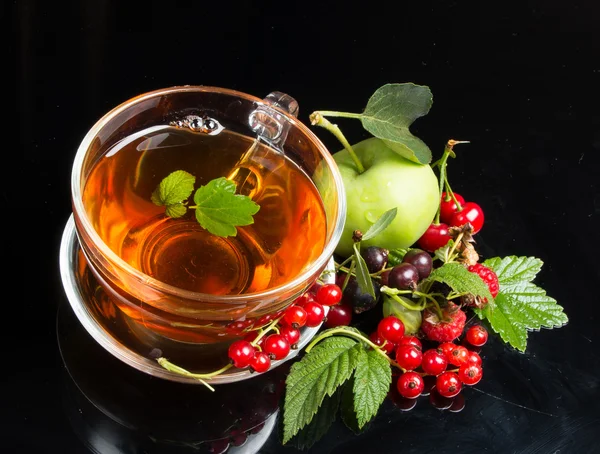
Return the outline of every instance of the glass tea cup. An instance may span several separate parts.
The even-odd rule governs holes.
[[[149,92],[130,99],[107,113],[89,131],[80,145],[73,164],[71,187],[75,228],[83,259],[101,288],[129,321],[132,329],[170,340],[208,346],[226,343],[266,324],[287,307],[316,281],[331,260],[342,232],[346,209],[342,179],[330,153],[314,134],[296,118],[298,106],[294,99],[282,93],[272,93],[263,100],[238,91],[206,86],[178,86]],[[209,234],[200,227],[191,210],[181,219],[168,218],[161,207],[152,202],[152,192],[163,178],[174,170],[184,170],[196,176],[196,188],[215,178],[225,177],[236,184],[236,192],[250,197],[261,206],[253,225],[238,227],[236,236],[224,238]]]

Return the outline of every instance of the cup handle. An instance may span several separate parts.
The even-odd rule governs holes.
[[[297,101],[292,97],[284,93],[275,91],[269,94],[264,99],[264,104],[259,105],[250,115],[249,120],[250,127],[257,134],[258,138],[266,142],[273,148],[283,153],[283,148],[290,126],[290,121],[283,112],[295,118],[297,117],[299,109]]]

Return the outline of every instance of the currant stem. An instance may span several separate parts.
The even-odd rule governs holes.
[[[455,156],[453,149],[454,145],[462,143],[470,143],[467,141],[458,141],[450,139],[445,146],[444,151],[442,157],[435,164],[439,166],[439,199],[441,202],[444,186],[447,182],[446,171],[447,161],[450,156]],[[441,206],[439,206],[434,219],[434,224],[437,225],[440,223],[440,218]]]
[[[445,184],[447,196],[446,197],[446,201],[449,201],[451,198],[457,207],[457,211],[461,211],[464,209],[463,208],[461,204],[457,199],[449,184],[447,175],[447,171],[446,173],[445,180]]]
[[[328,121],[323,115],[328,114],[331,116],[344,116],[342,115],[330,115],[333,114],[343,114],[336,112],[323,111],[321,112],[313,112],[310,116],[311,124],[323,127],[333,134],[342,144],[349,153],[357,168],[359,174],[363,173],[365,169],[362,163],[345,137],[338,126]],[[345,114],[346,117],[351,118],[360,118],[360,115],[356,114]]]
[[[193,373],[170,362],[164,357],[161,357],[156,360],[162,367],[169,371],[195,379],[199,381],[212,391],[215,389],[204,380],[208,380],[230,369],[234,365],[229,364],[216,371],[210,373],[202,374]]]

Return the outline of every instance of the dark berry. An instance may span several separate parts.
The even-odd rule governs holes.
[[[422,393],[424,386],[424,382],[422,377],[418,373],[414,372],[406,372],[401,375],[398,379],[397,384],[397,389],[401,396],[409,399],[413,399],[417,397]]]
[[[343,301],[352,305],[354,313],[359,314],[374,308],[379,301],[381,294],[379,284],[372,279],[375,292],[375,298],[365,291],[361,289],[355,277],[351,277],[343,293]]]
[[[396,344],[401,340],[404,335],[405,329],[404,325],[402,321],[396,317],[392,316],[387,316],[380,320],[377,327],[377,332],[382,339],[386,340],[391,343]]]
[[[239,340],[232,343],[229,347],[228,351],[228,355],[232,362],[235,367],[239,368],[243,368],[247,367],[250,363],[255,354],[255,348],[251,344],[251,343],[245,340]]]
[[[325,325],[328,328],[332,328],[338,326],[347,326],[351,324],[353,310],[351,305],[343,303],[341,303],[331,307],[330,308],[326,318]]]
[[[396,349],[396,361],[400,367],[406,370],[411,371],[416,369],[421,366],[423,354],[422,354],[421,350],[412,345],[399,345]]]
[[[440,220],[448,225],[451,221],[453,214],[458,211],[458,207],[450,195],[443,191],[442,196],[440,203]],[[465,203],[465,199],[458,193],[454,192],[454,196],[461,208]]]
[[[371,273],[376,273],[382,270],[387,265],[388,259],[388,250],[386,249],[375,246],[370,246],[360,252],[364,259],[370,274]]]
[[[447,359],[445,355],[441,349],[429,349],[423,353],[422,364],[422,368],[424,372],[431,375],[436,376],[440,374],[445,371],[448,363]]]
[[[417,242],[420,248],[429,252],[434,252],[438,249],[446,245],[451,238],[449,234],[448,225],[443,223],[438,224],[431,224]]]
[[[409,263],[400,263],[392,268],[388,277],[388,287],[404,290],[415,290],[419,280],[419,274],[416,267]]]
[[[462,210],[455,213],[451,218],[449,225],[458,227],[470,222],[473,229],[472,233],[475,234],[479,232],[483,226],[484,222],[484,215],[483,211],[479,205],[473,202],[468,202],[462,205]]]
[[[310,327],[315,327],[321,324],[325,316],[325,311],[324,306],[315,301],[313,302],[309,302],[304,305],[307,315],[305,326]]]
[[[474,385],[478,383],[481,379],[483,374],[483,370],[481,366],[473,364],[465,364],[459,368],[458,376],[461,382],[466,385]]]
[[[467,329],[466,334],[466,339],[468,343],[474,346],[479,347],[483,346],[487,342],[488,336],[488,332],[483,326],[479,325],[474,325]]]
[[[433,266],[433,261],[431,255],[427,252],[423,250],[419,249],[412,249],[406,253],[402,261],[404,263],[408,263],[412,265],[416,268],[418,272],[419,280],[427,278],[430,274],[432,270]]]
[[[444,397],[450,398],[454,397],[459,394],[462,388],[462,384],[457,374],[453,372],[444,372],[436,377],[436,389],[439,394]]]
[[[326,306],[332,306],[339,303],[342,298],[342,291],[340,287],[336,284],[326,284],[319,288],[316,294],[316,299],[321,305]]]
[[[280,360],[286,357],[290,350],[290,344],[284,336],[280,334],[270,334],[265,340],[264,347],[264,351],[270,355],[272,359]]]
[[[261,373],[265,372],[269,370],[271,365],[271,361],[269,355],[264,352],[256,352],[254,357],[250,363],[251,368],[255,371]]]

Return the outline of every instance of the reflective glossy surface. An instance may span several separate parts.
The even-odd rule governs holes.
[[[79,453],[201,452],[228,430],[266,426],[241,446],[230,445],[228,452],[297,453],[296,448],[281,446],[278,429],[281,414],[267,398],[254,401],[255,395],[276,397],[256,379],[219,387],[228,397],[190,395],[178,384],[164,383],[126,367],[89,339],[69,312],[58,268],[59,239],[71,211],[69,188],[71,164],[77,147],[88,128],[113,105],[141,92],[179,84],[203,84],[227,87],[263,97],[275,89],[291,94],[300,104],[300,122],[316,109],[361,112],[373,90],[386,83],[411,81],[429,85],[435,95],[432,111],[412,127],[438,158],[447,139],[470,140],[448,167],[453,189],[482,206],[487,222],[477,237],[482,256],[533,255],[546,263],[536,282],[564,306],[571,322],[561,329],[530,334],[527,352],[522,355],[503,346],[494,335],[482,351],[484,378],[477,386],[466,391],[462,412],[438,411],[425,397],[413,402],[387,400],[376,419],[358,436],[338,419],[309,452],[322,453],[399,453],[597,453],[600,422],[600,367],[598,317],[598,219],[600,215],[600,118],[596,107],[600,50],[597,23],[600,8],[595,2],[565,3],[552,0],[493,4],[464,2],[398,3],[397,11],[373,3],[350,8],[346,2],[336,9],[297,3],[247,2],[236,8],[222,4],[169,2],[129,3],[113,1],[85,2],[67,8],[51,2],[21,0],[7,3],[5,28],[12,32],[4,71],[10,73],[8,123],[3,135],[5,270],[3,305],[3,392],[0,401],[2,452],[25,454],[46,452]],[[367,136],[354,119],[337,122],[352,143]],[[334,151],[342,147],[327,131],[312,129]],[[280,367],[262,380],[277,382]],[[172,406],[179,402],[191,404],[180,412]],[[237,444],[242,444],[242,434],[233,432]]]

